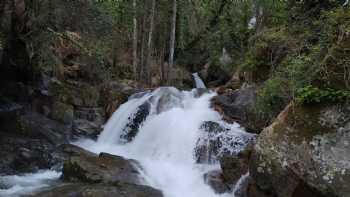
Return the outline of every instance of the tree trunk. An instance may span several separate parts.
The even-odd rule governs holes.
[[[144,70],[146,77],[145,79],[148,85],[151,85],[151,57],[153,49],[152,48],[153,38],[154,24],[155,12],[156,0],[152,0],[152,4],[150,20],[150,25],[148,37],[147,48],[147,55],[145,67],[145,70]]]
[[[172,10],[173,12],[171,24],[170,44],[169,62],[168,65],[169,66],[168,71],[167,78],[169,81],[169,72],[172,67],[173,67],[174,61],[175,42],[176,31],[176,27],[177,9],[177,0],[173,0],[173,6]]]
[[[144,78],[144,65],[145,61],[144,60],[145,48],[145,44],[146,22],[146,14],[143,14],[142,24],[142,28],[140,32],[141,32],[141,44],[140,59],[139,66],[138,64],[139,70],[138,75],[138,79],[141,83],[142,80],[140,79]]]
[[[138,60],[137,53],[138,38],[137,21],[137,11],[136,0],[133,0],[133,12],[134,10],[133,17],[133,62],[134,76],[136,80],[137,78],[137,63],[138,65],[137,58]]]

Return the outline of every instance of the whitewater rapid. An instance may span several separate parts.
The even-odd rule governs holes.
[[[0,178],[0,197],[17,197],[23,195],[27,195],[32,193],[40,189],[54,184],[54,182],[58,180],[61,175],[61,172],[59,172],[52,170],[42,170],[35,173],[28,173],[20,175],[2,176]]]
[[[150,92],[132,98],[127,102],[119,107],[107,123],[97,141],[87,140],[81,140],[75,143],[80,146],[95,153],[105,152],[137,160],[142,167],[140,170],[146,184],[163,191],[165,197],[204,197],[233,196],[233,194],[227,194],[217,195],[204,181],[204,174],[215,169],[220,169],[219,164],[197,164],[194,154],[197,142],[204,133],[200,128],[204,121],[222,122],[221,116],[214,110],[210,106],[210,100],[216,94],[212,92],[202,93],[195,89],[191,91],[180,91],[174,88],[168,87],[162,87]],[[149,114],[145,120],[140,126],[137,134],[131,142],[125,142],[122,138],[129,121],[133,119],[139,108],[144,102],[148,102],[150,106]],[[232,124],[230,132],[235,133],[239,136],[245,133],[237,124]]]

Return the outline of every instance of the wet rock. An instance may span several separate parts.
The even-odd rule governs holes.
[[[348,186],[350,179],[350,162],[349,153],[350,149],[349,145],[350,137],[350,110],[349,105],[343,104],[337,104],[330,105],[322,104],[305,106],[290,104],[278,117],[274,122],[260,134],[257,144],[250,163],[250,172],[256,183],[259,188],[265,191],[273,191],[278,197],[289,197],[312,196],[316,197],[325,196],[340,196],[347,197],[350,193],[350,189]]]
[[[259,133],[266,125],[266,120],[264,120],[256,114],[254,113],[254,109],[257,97],[257,88],[253,86],[242,86],[241,89],[226,93],[213,97],[212,102],[214,109],[220,113],[226,121],[231,122],[237,122],[247,129],[247,131],[255,133]]]
[[[90,184],[88,185],[79,183],[71,184],[65,184],[51,188],[31,196],[34,197],[59,197],[63,196],[78,197],[161,197],[163,196],[162,192],[156,189],[152,188],[148,186],[144,186],[126,183],[117,182],[113,184]]]
[[[174,106],[178,107],[182,107],[181,95],[180,91],[172,87],[164,87],[159,89],[160,93],[161,91],[161,96],[158,98],[150,98],[151,102],[155,103],[155,102],[151,100],[155,99],[158,99],[157,104],[157,112],[158,114],[166,111],[174,107]]]
[[[248,133],[242,132],[238,127],[231,128],[233,127],[223,124],[225,123],[220,124],[216,122],[206,121],[200,127],[202,131],[201,135],[199,139],[196,144],[195,155],[197,163],[215,163],[219,161],[222,157],[227,156],[234,156],[243,151],[250,148],[255,142],[255,135]]]
[[[220,160],[220,165],[222,170],[223,178],[226,184],[231,185],[233,185],[237,183],[240,178],[248,172],[250,155],[251,154],[251,150],[252,149],[248,148],[247,149],[241,152],[236,155],[229,155],[223,156]]]
[[[0,137],[0,157],[2,158],[0,164],[0,174],[4,174],[8,175],[20,173],[32,172],[41,169],[46,169],[60,162],[58,158],[54,156],[56,151],[56,146],[44,139],[33,139],[25,137],[18,135],[7,134],[3,133]]]
[[[213,170],[215,171],[211,171],[205,174],[204,173],[204,177],[205,183],[209,185],[215,192],[216,193],[220,194],[225,193],[231,191],[231,186],[226,183],[223,178],[222,172],[219,170]]]
[[[146,119],[150,112],[150,108],[151,106],[149,102],[147,100],[144,104],[140,105],[136,113],[131,117],[129,117],[129,121],[123,130],[123,132],[120,138],[124,140],[124,142],[130,142],[137,134],[138,130],[141,125]]]
[[[137,162],[132,160],[128,160],[118,156],[111,155],[106,153],[102,153],[99,155],[95,155],[91,153],[80,151],[74,151],[74,155],[70,156],[65,162],[63,168],[63,179],[67,181],[83,182],[90,183],[110,183],[121,182],[137,184],[140,182],[139,179],[138,172],[135,166]]]
[[[205,94],[210,93],[210,91],[211,90],[202,88],[198,88],[193,91],[195,91],[195,95],[196,99],[198,97],[200,97]]]

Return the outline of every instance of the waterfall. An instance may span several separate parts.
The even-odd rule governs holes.
[[[194,154],[196,146],[203,132],[200,128],[204,121],[222,122],[220,114],[210,107],[210,100],[216,93],[205,93],[200,96],[197,89],[190,91],[180,91],[175,88],[167,87],[163,87],[150,92],[130,97],[128,102],[120,106],[107,123],[103,131],[97,141],[87,140],[79,140],[76,144],[95,153],[106,152],[137,160],[142,167],[142,175],[146,184],[163,191],[165,197],[209,197],[228,196],[232,197],[233,194],[216,194],[204,181],[203,175],[212,170],[220,169],[220,166],[216,164],[197,164]],[[246,134],[239,127],[233,126],[230,132],[235,134],[236,137]],[[201,80],[196,87],[205,87]],[[133,121],[138,123],[136,131]]]
[[[192,75],[194,79],[196,88],[200,88],[205,89],[206,87],[204,83],[200,77],[199,77],[198,73],[193,73]]]

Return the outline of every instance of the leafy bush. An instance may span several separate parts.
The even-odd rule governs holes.
[[[257,102],[255,108],[258,114],[268,119],[271,119],[277,115],[284,107],[289,101],[291,98],[290,99],[289,85],[288,81],[281,78],[272,78],[266,81],[263,87],[258,92]]]
[[[348,90],[337,90],[329,88],[325,89],[320,89],[316,87],[310,85],[305,87],[301,88],[297,91],[298,95],[296,99],[298,103],[305,104],[317,103],[326,102],[344,102],[350,99],[350,91]]]

